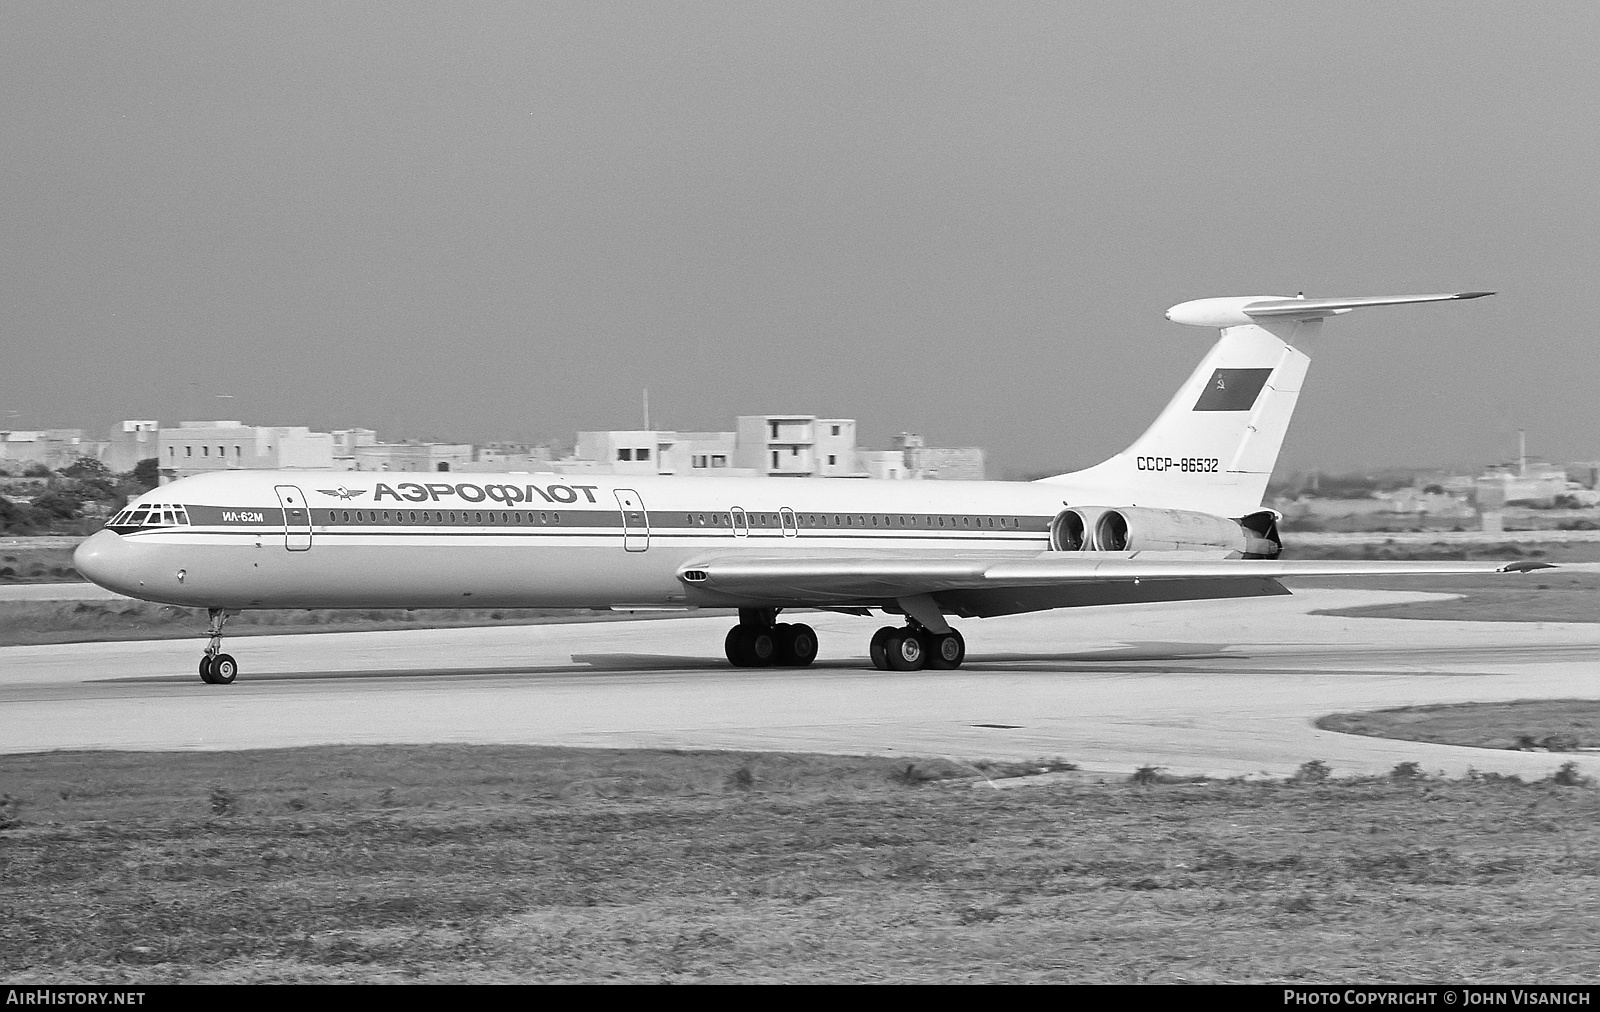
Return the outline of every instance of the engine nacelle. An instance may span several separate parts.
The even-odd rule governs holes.
[[[1052,523],[1050,545],[1055,551],[1221,551],[1248,558],[1277,558],[1281,550],[1276,527],[1277,514],[1264,510],[1238,520],[1198,512],[1134,507],[1079,507],[1063,511]]]

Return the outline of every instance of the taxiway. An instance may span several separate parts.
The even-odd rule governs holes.
[[[805,617],[819,632],[823,653],[809,670],[733,669],[720,657],[726,617],[691,617],[623,622],[236,637],[227,641],[243,672],[233,686],[204,686],[195,671],[203,639],[0,648],[0,753],[62,749],[229,750],[339,743],[477,742],[612,747],[762,750],[1015,759],[1061,757],[1109,775],[1155,765],[1179,774],[1282,776],[1317,758],[1340,774],[1381,773],[1406,760],[1456,776],[1471,768],[1539,777],[1569,759],[1600,775],[1600,757],[1472,749],[1351,736],[1317,730],[1312,721],[1326,713],[1418,704],[1600,695],[1600,624],[1411,621],[1312,614],[1315,610],[1416,599],[1427,595],[1353,590],[1303,590],[1284,598],[1071,610],[962,623],[969,660],[954,672],[883,673],[869,669],[863,650],[876,621],[822,613]]]

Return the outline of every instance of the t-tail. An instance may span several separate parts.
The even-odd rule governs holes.
[[[1174,306],[1165,315],[1173,322],[1221,329],[1221,337],[1147,431],[1123,452],[1089,469],[1040,480],[1069,487],[1078,501],[1203,512],[1222,517],[1240,518],[1259,509],[1310,363],[1304,343],[1319,333],[1324,319],[1366,307],[1472,299],[1494,294],[1489,292],[1321,299],[1268,296],[1201,299]]]

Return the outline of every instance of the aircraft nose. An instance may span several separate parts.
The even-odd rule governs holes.
[[[120,535],[103,529],[81,543],[73,554],[73,563],[78,572],[95,584],[118,593],[129,594],[129,588],[137,584],[132,571],[131,551]]]

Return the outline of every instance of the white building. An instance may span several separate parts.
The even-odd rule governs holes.
[[[85,439],[82,429],[0,430],[0,462],[8,462],[25,467],[30,464],[40,464],[52,469],[58,469],[69,465],[81,457],[101,459],[109,445],[103,441]]]
[[[912,477],[906,464],[904,451],[900,450],[858,450],[858,457],[869,478],[884,480],[904,480]]]
[[[142,460],[160,457],[159,439],[160,425],[159,420],[125,420],[111,426],[105,463],[111,472],[120,473],[130,471]]]
[[[609,471],[602,473],[651,475],[658,474],[662,453],[671,443],[663,444],[662,437],[670,434],[651,430],[612,430],[608,431],[581,431],[577,433],[573,457],[578,460],[609,466]]]
[[[732,474],[745,475],[754,473],[735,468],[736,436],[735,432],[683,432],[672,434],[674,438],[664,460],[665,474],[725,476]]]
[[[1491,470],[1476,479],[1474,491],[1475,503],[1480,510],[1499,510],[1503,505],[1512,503],[1550,507],[1556,497],[1567,491],[1568,480],[1565,468],[1544,462],[1524,459],[1515,469],[1509,466]]]
[[[680,432],[669,430],[610,430],[578,432],[573,459],[552,463],[553,469],[563,473],[714,475],[751,475],[759,472],[734,467],[736,440],[734,432]]]
[[[471,462],[454,465],[453,469],[459,471],[489,473],[535,472],[547,472],[551,470],[552,454],[548,446],[501,442],[493,442],[476,448],[475,457]]]
[[[716,475],[909,479],[983,479],[985,454],[981,448],[928,448],[916,434],[900,434],[891,450],[864,450],[857,447],[857,420],[798,414],[739,415],[735,432],[679,432],[667,430],[619,430],[578,432],[574,457],[550,463],[551,470],[565,473]]]
[[[767,476],[864,477],[868,474],[858,458],[856,442],[856,423],[854,419],[820,418],[810,415],[769,415],[741,416],[737,417],[735,465]]]
[[[985,452],[979,447],[958,448],[926,447],[921,436],[911,433],[901,433],[893,439],[894,450],[859,450],[863,465],[871,477],[883,479],[916,480],[985,480]]]
[[[358,447],[374,445],[378,443],[376,430],[361,428],[334,430],[331,434],[333,438],[333,457],[335,470],[354,470],[356,465],[356,451]]]
[[[455,444],[413,441],[405,441],[400,443],[373,443],[354,447],[355,470],[386,472],[438,472],[451,471],[472,463],[474,456],[472,444]]]
[[[908,478],[919,480],[985,480],[985,455],[981,447],[928,447],[920,435],[913,433],[902,433],[894,438],[894,446],[902,454]]]
[[[333,437],[330,433],[311,432],[306,426],[250,426],[236,420],[184,421],[177,428],[160,429],[158,442],[162,483],[195,474],[226,469],[277,469],[334,470]]]

